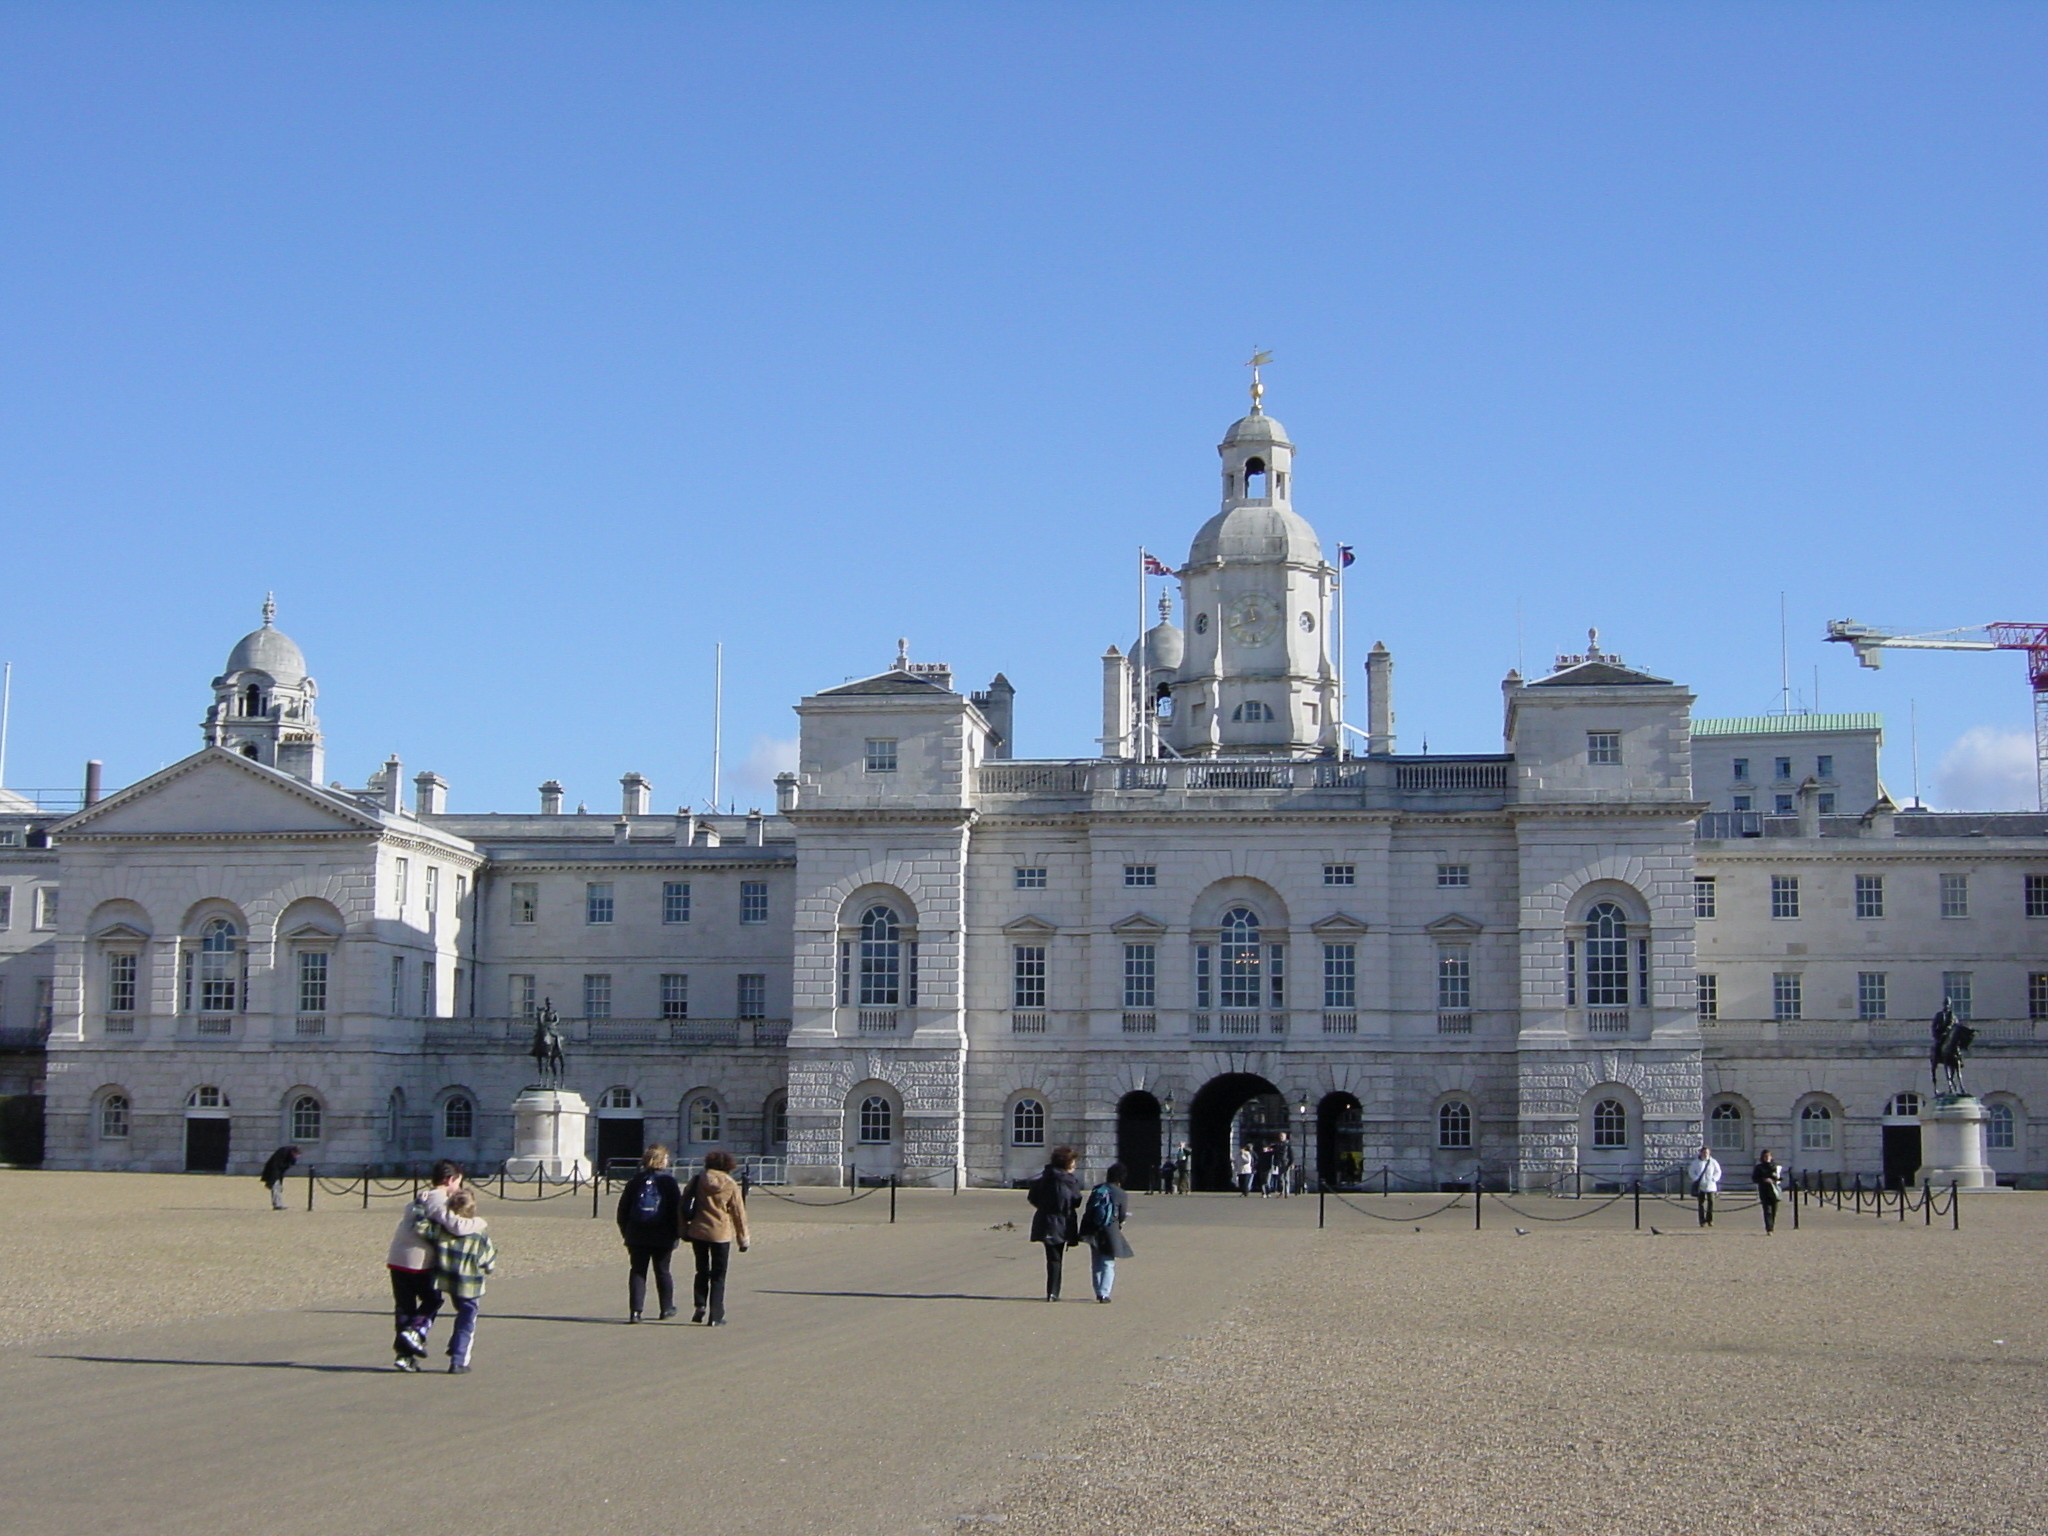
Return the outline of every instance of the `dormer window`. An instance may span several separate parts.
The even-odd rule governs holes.
[[[1269,495],[1267,468],[1265,461],[1258,457],[1252,457],[1245,462],[1245,499],[1263,499]]]

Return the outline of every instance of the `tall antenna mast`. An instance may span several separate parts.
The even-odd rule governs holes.
[[[715,644],[714,675],[714,695],[711,790],[709,808],[715,815],[720,794],[722,755],[722,702],[723,646],[721,641]]]
[[[9,721],[11,710],[11,682],[12,662],[4,662],[4,670],[0,670],[0,786],[4,786],[6,754]]]
[[[1917,727],[1917,700],[1912,698],[1909,702],[1910,736],[1913,791],[1914,808],[1918,809],[1921,803],[1920,784],[1919,749]]]
[[[1780,597],[1781,661],[1781,693],[1779,715],[1790,715],[1789,664],[1789,646],[1785,592],[1781,590]]]

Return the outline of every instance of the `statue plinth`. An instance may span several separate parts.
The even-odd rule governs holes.
[[[538,1171],[553,1179],[590,1174],[590,1166],[585,1154],[589,1108],[581,1096],[571,1090],[535,1086],[525,1089],[511,1106],[515,1117],[513,1154],[506,1162],[506,1172],[511,1178],[531,1177]]]
[[[1985,1161],[1983,1129],[1987,1111],[1981,1101],[1970,1095],[1944,1095],[1932,1101],[1919,1115],[1922,1131],[1922,1165],[1919,1178],[1937,1187],[1954,1184],[1958,1190],[1988,1192],[1999,1189],[1994,1171]]]

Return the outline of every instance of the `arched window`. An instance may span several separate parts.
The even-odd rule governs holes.
[[[1245,464],[1245,494],[1247,499],[1259,499],[1267,496],[1267,467],[1265,461],[1259,457],[1248,458]]]
[[[289,1140],[298,1143],[318,1141],[321,1137],[323,1116],[320,1100],[310,1095],[300,1095],[293,1100],[290,1111],[290,1123]]]
[[[888,1099],[880,1095],[870,1095],[861,1102],[858,1115],[858,1141],[865,1145],[887,1144],[893,1140],[893,1107]]]
[[[1441,1150],[1469,1150],[1473,1145],[1473,1117],[1471,1107],[1463,1101],[1452,1100],[1440,1106],[1437,1117],[1437,1145]]]
[[[1220,930],[1219,961],[1220,1004],[1223,1009],[1255,1010],[1261,1006],[1261,931],[1258,916],[1246,907],[1234,907],[1224,915]]]
[[[260,759],[260,751],[256,744],[252,743],[245,743],[241,749],[242,755],[249,759],[254,760]]]
[[[1238,705],[1232,710],[1232,721],[1257,723],[1273,721],[1275,715],[1269,704],[1256,700],[1248,700]]]
[[[1045,1145],[1046,1111],[1042,1102],[1034,1098],[1024,1098],[1016,1101],[1011,1113],[1011,1144],[1020,1147],[1039,1147]]]
[[[2015,1151],[2017,1144],[2017,1120],[2012,1104],[2002,1100],[1993,1100],[1987,1103],[1984,1136],[1986,1151]]]
[[[1916,1091],[1903,1091],[1893,1096],[1886,1104],[1884,1114],[1891,1117],[1919,1116],[1922,1108],[1922,1097]]]
[[[691,1101],[688,1113],[688,1139],[694,1143],[716,1143],[722,1139],[722,1110],[717,1100],[709,1095],[701,1095]]]
[[[607,1090],[600,1102],[600,1108],[619,1110],[630,1110],[638,1107],[638,1102],[631,1087],[616,1086]]]
[[[778,1093],[769,1100],[765,1109],[765,1139],[770,1150],[787,1146],[788,1140],[788,1103],[786,1095]]]
[[[457,1094],[445,1101],[443,1108],[443,1135],[446,1140],[468,1140],[474,1138],[474,1103],[467,1095]]]
[[[246,717],[260,717],[264,714],[262,690],[259,685],[252,683],[244,687],[242,699],[242,714]]]
[[[1835,1136],[1833,1110],[1825,1103],[1813,1102],[1804,1106],[1800,1113],[1800,1144],[1802,1151],[1813,1152],[1833,1151]]]
[[[203,924],[196,947],[185,950],[186,1011],[204,1014],[230,1014],[238,1011],[242,976],[238,926],[226,918],[214,918]]]
[[[1590,1007],[1626,1007],[1630,1000],[1628,926],[1624,911],[1613,902],[1600,902],[1589,911],[1585,924],[1585,946],[1586,1003]]]
[[[194,1089],[188,1096],[187,1107],[194,1110],[225,1109],[229,1107],[229,1100],[217,1086],[205,1085]]]
[[[1611,1098],[1602,1100],[1595,1106],[1592,1117],[1592,1146],[1597,1150],[1624,1149],[1629,1143],[1627,1110],[1623,1103]]]
[[[861,916],[858,965],[858,1005],[866,1007],[895,1007],[901,1003],[901,938],[897,914],[886,905],[877,905],[867,909]]]
[[[1746,1145],[1746,1125],[1741,1107],[1735,1103],[1724,1102],[1713,1105],[1708,1122],[1708,1144],[1715,1151],[1735,1153],[1743,1152]]]
[[[129,1137],[130,1101],[124,1094],[110,1093],[101,1100],[99,1115],[99,1133],[102,1138],[117,1139]]]

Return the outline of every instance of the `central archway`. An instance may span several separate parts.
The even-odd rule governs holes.
[[[1193,1187],[1199,1191],[1224,1191],[1235,1187],[1231,1169],[1235,1124],[1241,1111],[1261,1100],[1280,1104],[1284,1129],[1284,1102],[1274,1084],[1259,1075],[1244,1073],[1228,1073],[1209,1080],[1195,1095],[1189,1111]]]
[[[1317,1173],[1324,1182],[1335,1188],[1357,1187],[1362,1181],[1364,1138],[1363,1106],[1353,1093],[1340,1091],[1327,1094],[1317,1108]]]
[[[1117,1157],[1126,1167],[1126,1188],[1136,1192],[1156,1189],[1161,1150],[1162,1119],[1160,1101],[1150,1092],[1136,1091],[1123,1095],[1117,1106]]]

